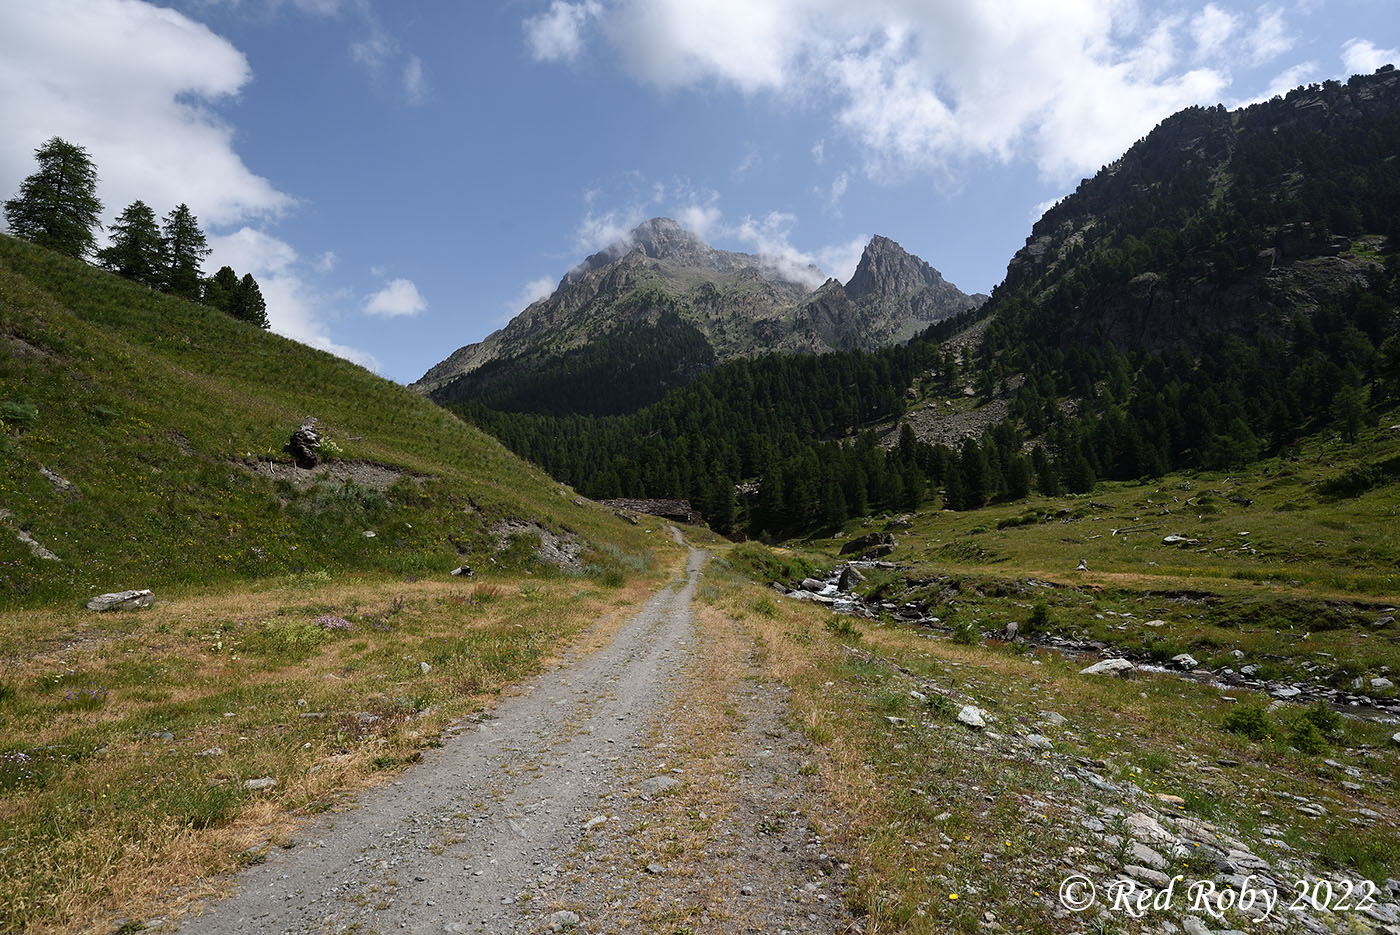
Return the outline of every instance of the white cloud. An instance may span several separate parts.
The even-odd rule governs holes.
[[[297,252],[291,245],[262,231],[245,226],[233,233],[208,238],[213,251],[205,266],[212,268],[227,265],[239,273],[252,273],[257,279],[269,274],[278,275],[285,274],[299,259]]]
[[[301,270],[298,254],[290,244],[263,232],[245,226],[231,234],[209,237],[212,252],[206,263],[207,270],[229,265],[240,275],[248,273],[253,275],[266,302],[271,331],[352,361],[376,372],[381,370],[380,362],[370,353],[338,343],[331,338],[326,320],[333,312],[331,301],[308,286]]]
[[[404,278],[397,278],[390,281],[376,293],[366,299],[364,309],[366,314],[377,317],[390,318],[415,316],[426,310],[427,304],[412,281]]]
[[[324,251],[314,262],[313,267],[317,273],[325,274],[334,270],[338,260],[336,253],[332,251]]]
[[[526,21],[527,33],[558,21],[560,40],[534,47],[540,60],[571,60],[591,42],[606,42],[635,80],[663,89],[721,86],[748,95],[770,95],[784,106],[822,110],[864,150],[866,174],[898,176],[914,172],[942,177],[987,160],[1031,159],[1047,177],[1066,181],[1108,162],[1170,113],[1190,104],[1215,103],[1230,83],[1231,55],[1255,65],[1273,61],[1295,42],[1282,7],[1260,6],[1249,21],[1213,0],[1192,14],[1162,13],[1132,0],[1103,0],[931,3],[926,0],[869,0],[857,5],[838,0],[593,0],[584,5],[557,1],[545,12]],[[818,165],[825,159],[825,140],[811,147]]]
[[[552,295],[558,282],[556,278],[545,275],[529,281],[524,284],[519,292],[507,305],[508,311],[513,315],[540,300]]]
[[[843,171],[834,179],[827,193],[827,210],[839,216],[840,210],[840,204],[848,189],[850,180],[848,173]]]
[[[816,254],[818,265],[830,275],[845,283],[851,278],[870,239],[869,235],[859,235],[845,243],[821,248]]]
[[[764,267],[786,279],[804,284],[811,288],[821,285],[827,277],[818,266],[815,257],[796,248],[790,241],[791,228],[796,224],[796,217],[786,212],[773,211],[759,219],[748,216],[735,228],[725,231],[728,235],[751,246]]]
[[[1209,3],[1191,20],[1190,27],[1191,34],[1196,46],[1195,55],[1198,60],[1212,57],[1225,50],[1225,44],[1240,26],[1240,16],[1222,9],[1214,3]]]
[[[554,0],[548,11],[529,18],[523,24],[526,41],[535,60],[568,62],[576,59],[582,50],[584,42],[582,33],[589,21],[601,15],[602,7],[596,0],[584,0],[580,2],[567,2],[563,0]]]
[[[403,72],[403,83],[406,96],[410,103],[420,103],[427,94],[428,88],[424,75],[422,63],[418,56],[410,55]]]
[[[1266,91],[1248,104],[1254,104],[1258,101],[1266,101],[1276,95],[1287,94],[1299,85],[1312,83],[1317,80],[1317,62],[1303,62],[1282,71],[1274,76],[1270,82]]]
[[[675,220],[683,227],[703,239],[708,238],[719,226],[722,216],[722,212],[718,205],[720,198],[719,192],[708,189],[698,192],[685,183],[678,183],[674,186],[675,192],[674,198],[675,206],[669,210]]]
[[[1354,37],[1343,44],[1341,57],[1348,76],[1355,74],[1370,74],[1385,64],[1400,64],[1400,49],[1381,49],[1371,41]]]
[[[95,161],[108,220],[139,197],[161,214],[180,202],[187,203],[204,224],[217,226],[284,212],[294,200],[248,169],[233,149],[233,130],[210,107],[235,97],[252,75],[245,57],[224,39],[176,11],[130,0],[47,0],[43,3],[0,3],[0,143],[0,189],[10,193],[33,169],[32,150],[54,134],[86,147]]]
[[[1256,66],[1269,62],[1291,49],[1295,40],[1288,34],[1282,11],[1260,7],[1260,21],[1247,38],[1246,43],[1249,64]]]
[[[1059,196],[1041,202],[1033,206],[1028,213],[1028,220],[1032,225],[1039,220],[1050,209],[1056,205],[1062,200],[1064,196]]]
[[[814,162],[818,165],[824,164],[825,156],[825,139],[820,139],[811,147],[811,154]]]

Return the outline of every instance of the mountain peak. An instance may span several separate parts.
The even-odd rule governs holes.
[[[867,245],[855,272],[846,286],[847,293],[853,298],[868,296],[883,298],[895,295],[911,295],[925,288],[941,286],[946,282],[940,273],[923,260],[909,253],[896,242],[884,236],[875,235]]]

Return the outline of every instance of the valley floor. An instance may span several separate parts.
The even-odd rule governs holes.
[[[607,600],[579,592],[587,615],[554,634],[575,634],[554,665],[505,689],[496,704],[397,724],[381,748],[398,751],[408,725],[421,755],[372,788],[342,773],[305,792],[348,754],[321,745],[310,752],[282,802],[303,804],[300,818],[240,822],[214,845],[245,869],[220,876],[218,859],[180,869],[170,844],[147,859],[152,882],[143,888],[113,862],[86,892],[86,910],[30,918],[33,931],[370,932],[936,933],[1071,932],[1400,932],[1400,843],[1396,751],[1374,723],[1331,736],[1327,755],[1308,755],[1219,729],[1221,715],[1250,697],[1163,674],[1108,679],[1080,674],[1083,663],[997,641],[959,641],[928,627],[834,616],[828,608],[780,596],[740,572],[742,552],[692,529],[691,538],[712,551],[669,552],[672,573]],[[531,605],[529,589],[487,601],[487,631],[503,639],[570,604]],[[465,667],[484,656],[481,643],[440,655],[432,667]],[[191,737],[174,759],[210,762],[193,751]],[[411,599],[399,615],[410,632],[418,609]],[[130,894],[140,922],[109,894]],[[353,746],[342,727],[332,743]],[[1290,705],[1267,714],[1282,724]],[[984,723],[966,724],[969,704]],[[300,750],[300,733],[279,743]]]

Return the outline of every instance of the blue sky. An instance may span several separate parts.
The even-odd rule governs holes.
[[[86,146],[95,158],[108,219],[138,197],[162,213],[183,200],[197,213],[215,248],[207,272],[225,262],[260,279],[274,329],[408,383],[460,345],[480,339],[555,285],[567,268],[651,215],[674,216],[718,246],[761,253],[795,269],[811,263],[845,280],[871,234],[889,235],[967,291],[990,291],[1040,212],[1174,111],[1191,103],[1239,105],[1305,83],[1367,71],[1400,58],[1400,4],[1393,0],[1138,3],[1127,0],[193,0],[162,6],[140,0],[45,0],[0,4],[0,192],[7,198],[33,169],[32,150],[54,134]]]

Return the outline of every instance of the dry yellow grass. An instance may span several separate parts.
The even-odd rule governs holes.
[[[1,679],[9,693],[0,704],[8,751],[31,757],[29,772],[0,773],[0,816],[7,858],[0,868],[0,929],[40,933],[109,931],[114,917],[148,920],[215,893],[229,882],[222,874],[260,856],[259,846],[287,840],[306,816],[336,807],[416,758],[451,722],[486,707],[513,682],[556,662],[566,646],[586,650],[610,637],[655,587],[661,571],[612,591],[578,579],[493,578],[483,582],[297,579],[257,591],[200,590],[141,612],[97,615],[66,611],[29,611],[5,615]],[[271,792],[245,792],[242,780],[264,775],[278,779]],[[323,616],[346,620],[349,630],[316,625]]]

